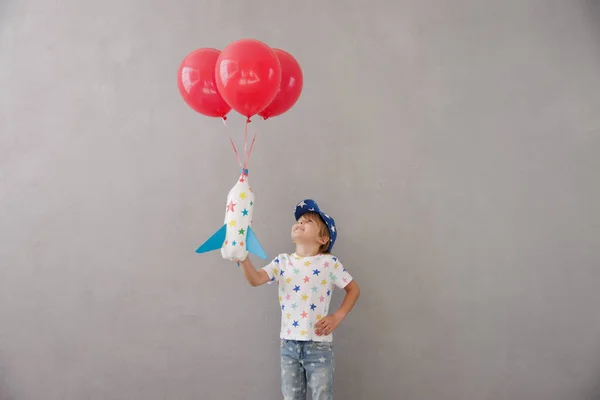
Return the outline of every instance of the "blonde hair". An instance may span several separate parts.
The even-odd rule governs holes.
[[[319,251],[322,254],[329,254],[328,248],[329,250],[330,240],[331,240],[329,230],[327,226],[323,220],[318,213],[314,212],[306,212],[303,216],[317,224],[319,237],[326,237],[328,241],[320,246]]]

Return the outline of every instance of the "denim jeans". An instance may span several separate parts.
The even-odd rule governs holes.
[[[301,341],[281,339],[281,387],[284,400],[306,400],[307,384],[310,388],[313,400],[332,400],[334,391],[334,360],[332,342]]]

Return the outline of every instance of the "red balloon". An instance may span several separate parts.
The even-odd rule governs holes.
[[[215,65],[220,54],[220,50],[209,48],[200,48],[188,54],[180,65],[178,72],[178,86],[180,93],[187,104],[197,112],[210,117],[220,117],[224,118],[230,112],[231,108],[223,99],[218,91],[215,79]]]
[[[303,85],[303,74],[300,65],[294,57],[286,51],[279,49],[273,49],[280,62],[282,74],[281,84],[275,99],[263,110],[259,114],[265,119],[283,114],[289,110],[298,100],[302,91]]]
[[[279,61],[273,50],[265,44],[257,40],[251,39],[244,39],[232,43],[223,50],[218,58],[215,71],[217,87],[223,98],[231,107],[243,115],[249,118],[266,108],[275,98],[281,82],[281,69]]]

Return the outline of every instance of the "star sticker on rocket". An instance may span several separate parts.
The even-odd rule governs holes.
[[[229,204],[227,206],[227,211],[235,212],[235,206],[238,204],[233,203],[232,199]]]

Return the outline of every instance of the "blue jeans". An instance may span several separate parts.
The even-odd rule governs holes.
[[[332,400],[334,391],[334,360],[332,342],[301,341],[281,339],[281,387],[284,400],[306,400],[307,384],[310,388],[313,400]]]

